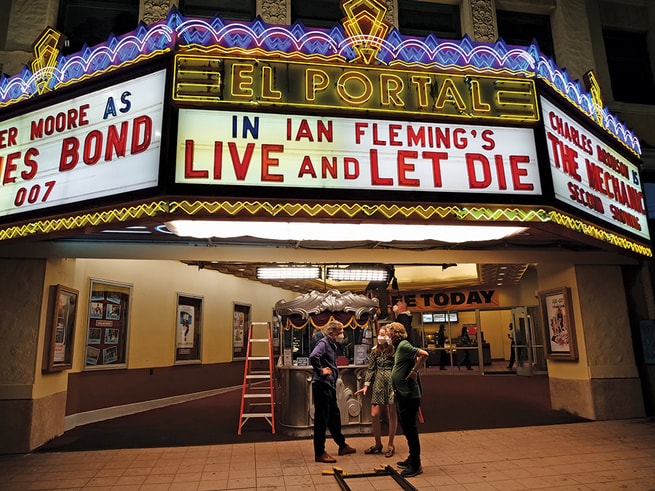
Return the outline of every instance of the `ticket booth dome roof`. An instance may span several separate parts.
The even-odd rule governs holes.
[[[324,328],[330,320],[338,320],[348,327],[354,328],[366,326],[379,307],[378,299],[356,294],[349,291],[341,292],[335,288],[324,292],[314,291],[301,295],[290,301],[281,300],[276,303],[274,309],[276,314],[283,319],[284,327],[304,328],[308,323],[318,328]]]

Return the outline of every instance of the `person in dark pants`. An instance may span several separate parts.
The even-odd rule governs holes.
[[[516,356],[516,332],[513,327],[513,323],[510,323],[508,329],[509,329],[508,336],[511,342],[510,351],[510,359],[507,367],[510,371],[513,367],[515,362]]]
[[[462,329],[459,343],[464,349],[462,349],[463,353],[463,358],[458,365],[458,369],[464,363],[467,369],[468,370],[472,370],[470,358],[470,354],[468,349],[466,349],[472,345],[471,339],[468,333],[467,327],[463,325]]]
[[[407,339],[407,333],[403,325],[398,322],[394,322],[387,325],[387,330],[395,348],[394,363],[391,376],[394,389],[400,423],[409,448],[409,455],[407,459],[396,464],[400,467],[405,467],[401,473],[402,477],[412,477],[422,473],[421,458],[421,449],[417,423],[421,398],[421,389],[418,371],[427,359],[428,352],[412,345]]]
[[[314,430],[313,443],[316,462],[335,463],[336,459],[328,454],[325,449],[326,437],[326,429],[330,431],[331,436],[339,448],[338,452],[340,456],[356,453],[356,450],[347,444],[341,429],[341,418],[336,396],[336,384],[338,373],[336,361],[337,355],[337,343],[341,343],[344,338],[344,328],[341,322],[333,320],[329,322],[326,328],[324,337],[319,340],[310,355],[310,361],[313,368],[312,389],[314,408]]]
[[[441,324],[437,333],[436,338],[436,343],[439,348],[442,348],[440,355],[440,370],[446,370],[446,364],[450,365],[449,357],[449,353],[446,351],[445,346],[446,339],[447,339],[445,331],[445,325]]]

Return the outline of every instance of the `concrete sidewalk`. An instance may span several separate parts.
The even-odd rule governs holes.
[[[424,474],[408,480],[420,491],[489,490],[655,490],[655,421],[642,419],[421,434]],[[188,447],[107,450],[80,452],[53,452],[0,456],[0,489],[5,491],[48,490],[140,491],[151,490],[340,490],[335,477],[321,474],[331,466],[314,462],[311,440],[252,443],[239,443],[239,437],[235,435],[234,444]],[[356,454],[338,458],[337,466],[350,474],[370,472],[376,467],[393,464],[407,456],[407,445],[401,434],[396,441],[396,456],[390,459],[380,455],[364,455],[363,450],[372,444],[372,437],[352,437],[347,441],[358,450]],[[345,479],[353,491],[402,489],[390,476],[372,478]],[[328,453],[337,454],[334,442],[328,441]]]

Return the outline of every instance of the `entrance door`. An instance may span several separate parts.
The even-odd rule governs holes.
[[[542,327],[539,321],[539,313],[537,307],[517,307],[512,309],[512,315],[514,330],[515,342],[513,346],[516,371],[518,375],[528,376],[546,373],[546,365],[544,351],[542,332]]]

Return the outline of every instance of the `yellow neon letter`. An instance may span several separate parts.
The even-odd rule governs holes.
[[[417,104],[418,108],[423,110],[427,109],[428,105],[428,98],[430,89],[431,81],[429,75],[411,75],[411,83],[416,86],[417,90]]]
[[[389,106],[393,103],[395,106],[404,107],[404,102],[399,94],[404,88],[404,80],[395,74],[385,73],[380,74],[380,94],[381,104],[384,106]]]
[[[325,90],[329,84],[329,76],[325,71],[317,69],[306,69],[305,86],[305,98],[307,102],[311,102],[315,101],[316,95],[317,92]]]
[[[362,73],[354,71],[346,71],[338,79],[336,88],[338,96],[343,100],[354,105],[360,105],[366,103],[371,98],[373,91],[373,87],[371,81]],[[355,81],[360,87],[360,94],[358,95],[352,93],[352,87],[350,91],[345,86],[351,81]]]
[[[488,113],[491,108],[490,104],[486,103],[481,100],[480,85],[478,80],[472,80],[470,85],[472,100],[472,108],[474,112],[479,112]]]
[[[282,95],[281,91],[275,89],[275,80],[273,68],[270,66],[262,66],[262,99],[269,100],[282,100]]]
[[[232,81],[231,96],[235,98],[252,98],[253,94],[253,88],[254,82],[252,74],[253,72],[253,66],[250,64],[243,64],[235,63],[232,68]]]
[[[435,109],[442,109],[447,102],[452,102],[456,106],[458,110],[463,111],[467,108],[462,97],[452,79],[446,78],[443,82],[435,102]]]

